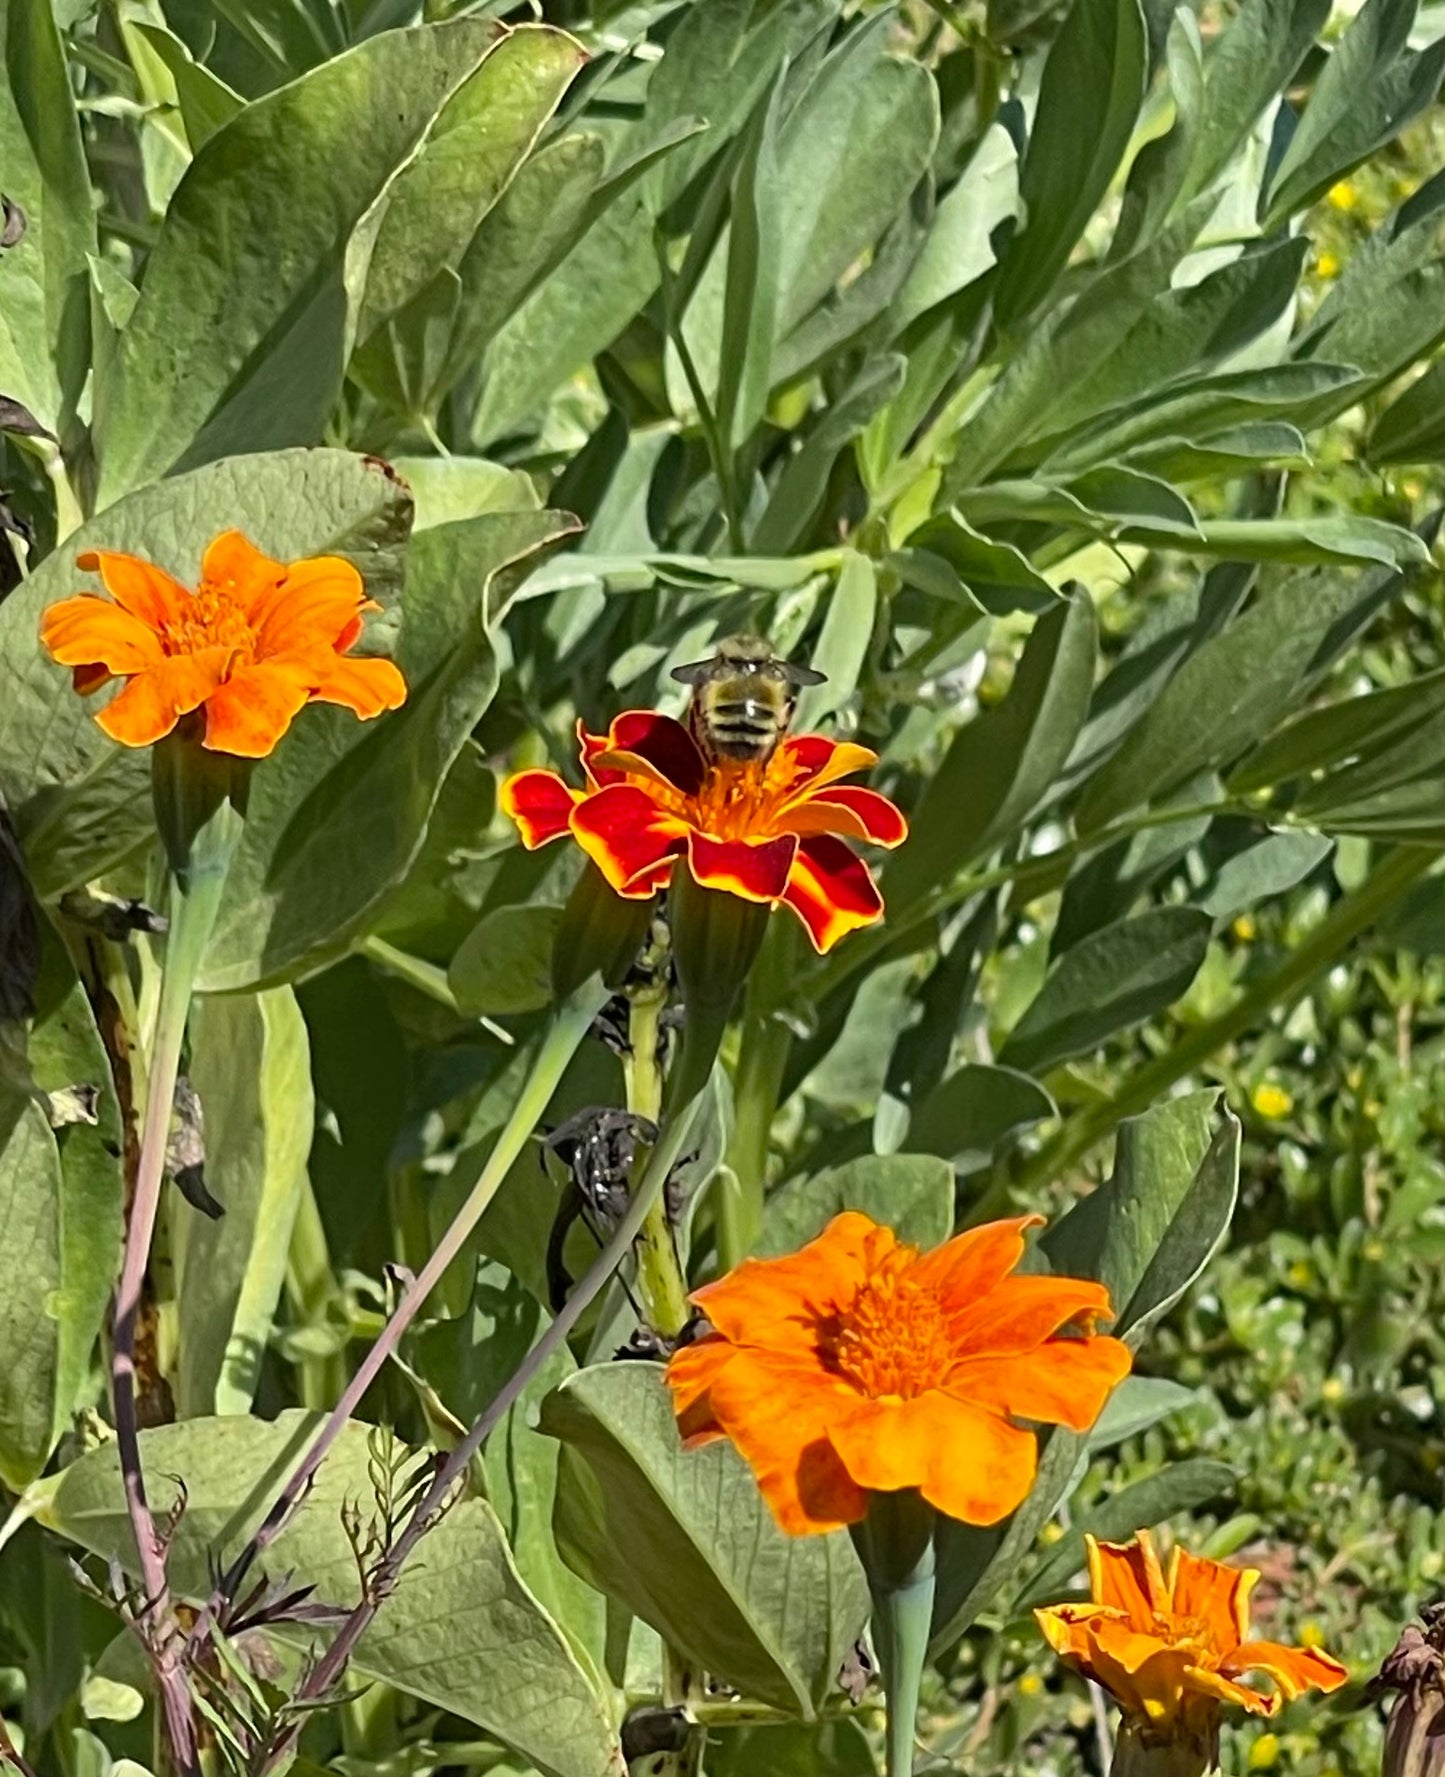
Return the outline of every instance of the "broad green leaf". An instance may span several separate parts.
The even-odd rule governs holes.
[[[1297,427],[1280,422],[1258,422],[1225,429],[1197,441],[1182,437],[1165,437],[1139,445],[1127,455],[1125,462],[1169,481],[1184,483],[1196,480],[1226,480],[1266,468],[1303,469],[1313,466],[1302,432]],[[1216,535],[1213,525],[1206,525],[1206,530]],[[1086,460],[1087,450],[1080,454],[1080,461]]]
[[[1068,1530],[1010,1605],[1014,1613],[1055,1601],[1070,1590],[1073,1577],[1083,1573],[1086,1565],[1085,1533],[1107,1542],[1127,1542],[1141,1529],[1150,1528],[1170,1518],[1233,1496],[1238,1478],[1234,1469],[1219,1461],[1199,1458],[1166,1465],[1155,1473],[1118,1490]]]
[[[1422,675],[1405,684],[1324,705],[1289,720],[1251,752],[1228,778],[1229,789],[1243,793],[1278,786],[1354,758],[1369,757],[1413,735],[1445,710],[1445,670]]]
[[[1199,1400],[1200,1392],[1164,1377],[1131,1374],[1123,1380],[1113,1392],[1088,1435],[1090,1453],[1113,1448]]]
[[[203,990],[226,991],[280,982],[341,954],[367,927],[368,918],[405,874],[425,839],[427,825],[445,777],[493,695],[498,669],[483,617],[503,575],[572,528],[563,514],[499,513],[434,528],[415,538],[409,551],[398,662],[408,680],[408,699],[401,709],[367,727],[343,710],[308,709],[287,742],[259,766],[252,779],[245,828],[201,975]]]
[[[1055,1274],[1096,1278],[1106,1284],[1119,1313],[1112,1331],[1134,1337],[1176,1299],[1201,1270],[1228,1225],[1234,1207],[1238,1174],[1239,1124],[1229,1117],[1210,1139],[1218,1093],[1206,1090],[1175,1099],[1121,1125],[1113,1176],[1044,1233],[1038,1246]],[[1003,1589],[1011,1587],[1039,1532],[1066,1493],[1088,1446],[1088,1435],[1057,1428],[1043,1441],[1037,1481],[1026,1503],[1002,1525],[984,1529],[948,1522],[941,1531],[933,1645],[947,1647]]]
[[[1000,223],[1018,212],[1018,151],[1008,131],[996,121],[985,131],[971,160],[953,187],[939,201],[923,243],[889,317],[897,332],[938,304],[957,294],[996,264],[993,236]]]
[[[1089,787],[1076,815],[1082,831],[1093,831],[1130,810],[1155,800],[1202,771],[1227,765],[1295,706],[1325,652],[1344,645],[1359,618],[1401,587],[1399,576],[1357,585],[1339,574],[1295,574],[1269,587],[1242,616],[1191,654]]]
[[[954,1190],[953,1170],[946,1160],[930,1154],[865,1155],[812,1174],[787,1180],[766,1199],[764,1226],[756,1249],[759,1256],[770,1257],[793,1252],[820,1234],[834,1216],[846,1210],[859,1211],[892,1228],[904,1242],[928,1249],[946,1240],[953,1226]]]
[[[174,84],[177,102],[192,154],[197,153],[214,134],[243,108],[244,100],[207,67],[195,61],[185,43],[172,32],[160,25],[137,19],[132,26],[164,64]]]
[[[317,442],[339,396],[361,282],[384,211],[377,202],[423,140],[433,117],[496,40],[497,26],[466,20],[377,36],[242,110],[199,150],[169,206],[160,237],[149,256],[140,297],[107,379],[95,392],[95,435],[101,463],[98,504],[104,506],[147,479],[238,452]]]
[[[455,954],[448,970],[448,982],[460,1008],[470,1015],[505,1016],[540,1010],[552,1003],[551,957],[561,911],[557,906],[530,906],[495,907],[478,921]]]
[[[975,598],[980,609],[1000,613],[1019,607],[1028,608],[1053,604],[1059,595],[1018,546],[986,535],[972,526],[958,508],[931,520],[909,535],[909,547],[888,558],[908,583],[936,596],[953,597],[950,581],[939,582],[932,569],[935,559],[947,565],[960,584]]]
[[[189,1078],[201,1102],[205,1185],[223,1213],[214,1220],[187,1202],[172,1209],[171,1240],[181,1329],[174,1397],[180,1418],[250,1412],[285,1277],[292,1230],[305,1182],[314,1111],[307,1026],[289,987],[254,994],[205,997],[191,1013]]]
[[[439,457],[393,457],[392,465],[415,499],[414,531],[423,531],[442,524],[498,512],[540,509],[541,503],[530,475],[484,458],[459,456]]]
[[[1055,1114],[1055,1106],[1047,1091],[1028,1075],[1006,1067],[968,1063],[940,1081],[913,1114],[904,1146],[911,1153],[938,1154],[960,1171],[972,1171],[989,1163],[1002,1143],[1015,1132]]]
[[[455,269],[482,223],[529,152],[584,60],[579,44],[561,31],[523,24],[496,39],[475,70],[446,99],[432,121],[421,146],[385,192],[356,325],[362,342],[424,288],[442,265]]]
[[[1445,363],[1437,363],[1411,384],[1377,418],[1369,435],[1367,453],[1371,461],[1380,465],[1440,461],[1445,455]]]
[[[811,1720],[834,1689],[841,1660],[860,1631],[868,1606],[862,1571],[845,1533],[791,1539],[776,1526],[744,1461],[725,1439],[685,1452],[660,1367],[634,1361],[586,1369],[571,1378],[544,1402],[541,1428],[564,1443],[557,1512],[558,1545],[579,1573],[649,1623],[690,1660],[751,1697]]]
[[[994,301],[999,324],[1009,329],[1034,310],[1049,291],[1113,179],[1130,140],[1144,95],[1148,71],[1147,32],[1139,0],[1074,0],[1045,63],[1034,119],[1020,171],[1019,194],[1023,225],[1003,254]]]
[[[1210,916],[1193,907],[1162,907],[1119,921],[1087,935],[1057,960],[1039,991],[998,1052],[1002,1065],[1039,1073],[1073,1057],[1092,1052],[1115,1033],[1143,1021],[1181,997],[1202,964],[1212,930]]]
[[[1368,0],[1350,23],[1315,82],[1303,114],[1274,173],[1261,208],[1267,229],[1317,198],[1374,151],[1396,137],[1409,121],[1433,102],[1445,70],[1445,38],[1416,53],[1406,48],[1419,0]]]
[[[1285,831],[1268,834],[1227,859],[1197,898],[1199,905],[1216,920],[1227,920],[1280,894],[1304,879],[1333,849],[1332,841],[1316,833]]]
[[[532,1762],[545,1777],[623,1777],[608,1713],[560,1632],[523,1584],[491,1505],[473,1497],[457,1503],[431,1532],[359,1647],[349,1672],[354,1681],[379,1680],[475,1723]],[[197,1601],[210,1593],[212,1561],[234,1557],[271,1502],[279,1476],[297,1461],[318,1428],[315,1416],[291,1411],[268,1423],[242,1416],[196,1420],[141,1432],[141,1457],[159,1500],[165,1499],[163,1476],[180,1476],[186,1485],[186,1508],[169,1550],[170,1578],[180,1595]],[[355,1555],[343,1526],[343,1508],[359,1507],[364,1525],[375,1515],[369,1444],[372,1428],[354,1421],[345,1428],[290,1525],[268,1553],[266,1570],[291,1584],[315,1586],[319,1599],[341,1606],[355,1604],[358,1587]],[[93,1450],[49,1483],[38,1517],[49,1529],[102,1556],[135,1564],[113,1443]],[[287,1636],[305,1647],[315,1633],[288,1629]]]
[[[914,817],[909,843],[891,860],[884,876],[890,906],[903,907],[1010,835],[1042,799],[1070,753],[1088,710],[1095,667],[1097,624],[1091,599],[1081,587],[1065,602],[1057,604],[1037,620],[1004,702],[961,729],[933,778]]]
[[[152,829],[148,754],[116,747],[93,722],[94,702],[74,695],[69,674],[44,655],[37,638],[41,613],[51,603],[98,584],[75,568],[76,553],[95,547],[129,552],[151,559],[192,585],[206,544],[223,528],[238,526],[261,548],[281,560],[323,553],[342,553],[362,571],[370,596],[389,606],[401,588],[401,552],[412,516],[409,495],[381,463],[338,451],[316,449],[232,459],[144,489],[84,526],[0,605],[0,791],[27,846],[37,891],[49,898],[99,873],[145,840]]]
[[[50,6],[41,0],[0,0],[0,176],[5,196],[25,213],[25,230],[16,243],[0,251],[0,393],[20,402],[53,434],[66,430],[89,368],[89,256],[97,251],[91,188],[62,45]]]

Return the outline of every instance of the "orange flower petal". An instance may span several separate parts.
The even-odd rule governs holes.
[[[1291,1700],[1313,1687],[1327,1693],[1337,1689],[1348,1680],[1348,1668],[1323,1650],[1291,1647],[1267,1641],[1245,1641],[1219,1662],[1219,1671],[1226,1677],[1249,1671],[1261,1671],[1276,1684],[1285,1698]]]
[[[907,822],[893,803],[879,792],[860,786],[837,785],[824,794],[808,795],[790,803],[775,823],[781,831],[803,834],[834,833],[892,848],[902,843],[908,832]]]
[[[1133,1627],[1144,1632],[1152,1628],[1155,1613],[1169,1610],[1171,1593],[1149,1531],[1141,1530],[1129,1545],[1102,1543],[1089,1534],[1085,1538],[1093,1599],[1099,1606],[1120,1611]]]
[[[947,1311],[966,1309],[993,1290],[1019,1263],[1025,1251],[1024,1232],[1045,1222],[1043,1217],[1036,1214],[990,1222],[961,1233],[920,1258],[915,1275],[938,1292]]]
[[[842,841],[830,835],[812,835],[800,840],[782,899],[802,921],[817,952],[824,953],[849,932],[871,924],[883,915],[883,902],[868,868]]]
[[[264,758],[271,753],[309,697],[310,687],[306,676],[266,662],[238,668],[206,699],[206,731],[204,745],[211,751],[249,758]]]
[[[831,1423],[854,1397],[845,1384],[804,1361],[771,1352],[739,1350],[713,1381],[708,1397],[715,1420],[747,1462],[780,1528],[793,1535],[824,1533],[861,1520],[867,1509],[867,1495],[848,1473],[827,1436]]]
[[[312,693],[316,700],[346,707],[364,721],[401,706],[406,701],[407,687],[401,672],[392,661],[378,657],[337,658]]]
[[[232,650],[222,647],[209,647],[194,654],[170,657],[130,678],[118,695],[96,715],[97,724],[113,739],[129,747],[148,746],[168,734],[181,716],[201,706],[220,685],[232,658]]]
[[[953,1518],[982,1526],[996,1523],[1016,1508],[1028,1494],[1036,1475],[1036,1438],[994,1414],[935,1390],[907,1399],[859,1399],[851,1414],[828,1423],[827,1434],[853,1481],[871,1491],[894,1491],[915,1486],[929,1503]]]
[[[846,1211],[834,1217],[820,1234],[794,1254],[774,1259],[747,1259],[724,1278],[693,1291],[691,1297],[719,1333],[738,1344],[816,1354],[818,1324],[850,1302],[868,1276],[898,1246],[894,1234],[859,1212]]]
[[[705,762],[688,730],[674,718],[654,711],[636,710],[622,713],[611,724],[603,751],[623,752],[637,757],[666,783],[683,795],[695,795],[702,786],[706,771]]]
[[[77,566],[86,572],[99,571],[103,583],[118,605],[157,633],[181,613],[190,596],[188,590],[153,563],[119,552],[87,551],[77,555]]]
[[[1098,1337],[1049,1339],[1027,1354],[964,1359],[950,1371],[946,1387],[950,1394],[996,1412],[1029,1421],[1065,1425],[1078,1432],[1092,1427],[1110,1393],[1131,1370],[1132,1353],[1121,1341]]]
[[[772,904],[784,894],[799,841],[791,834],[773,838],[719,840],[695,830],[689,835],[688,850],[689,868],[694,879],[700,886],[731,893],[752,902]]]
[[[43,613],[39,639],[58,663],[75,667],[103,667],[108,674],[125,675],[136,673],[160,662],[165,657],[158,637],[148,625],[133,613],[96,595],[81,595],[58,602]]]
[[[366,597],[360,574],[351,563],[339,557],[317,557],[292,564],[284,570],[282,580],[253,603],[251,620],[257,631],[257,660],[262,661],[290,650],[323,644],[332,648],[349,626]]]
[[[202,558],[201,585],[229,595],[253,625],[259,621],[259,612],[287,574],[286,565],[262,553],[240,530],[230,529],[218,535],[207,547]]]
[[[577,802],[571,816],[571,831],[615,891],[629,898],[646,898],[655,892],[647,874],[684,850],[689,830],[684,822],[665,813],[638,785],[620,782],[607,785]]]
[[[114,676],[105,666],[96,664],[77,666],[72,669],[72,685],[75,692],[81,696],[89,695],[111,682]]]
[[[677,1349],[669,1360],[665,1374],[684,1439],[719,1432],[707,1397],[713,1383],[736,1353],[736,1348],[729,1340],[716,1336],[707,1336]]]
[[[1171,1554],[1169,1582],[1173,1611],[1180,1616],[1197,1618],[1206,1623],[1219,1651],[1229,1650],[1247,1636],[1250,1624],[1250,1595],[1260,1576],[1258,1570],[1237,1568],[1192,1553],[1177,1544]]]
[[[533,769],[515,773],[503,782],[499,794],[500,808],[517,824],[524,848],[533,850],[569,832],[572,809],[582,800],[580,793],[570,788],[558,774],[547,770]]]
[[[960,1356],[1031,1351],[1066,1324],[1079,1319],[1109,1318],[1112,1311],[1107,1291],[1100,1283],[1038,1274],[1008,1277],[970,1309],[963,1309],[954,1317]]]
[[[780,781],[790,783],[791,799],[818,790],[824,785],[869,768],[877,763],[878,755],[869,748],[850,742],[837,742],[820,735],[787,735],[778,747],[776,768]]]
[[[1191,1665],[1184,1670],[1184,1688],[1217,1701],[1242,1707],[1251,1713],[1267,1717],[1276,1713],[1281,1699],[1275,1694],[1261,1692],[1223,1677],[1219,1672],[1207,1667]]]

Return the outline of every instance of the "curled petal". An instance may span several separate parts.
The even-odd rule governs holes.
[[[791,794],[795,796],[818,790],[824,785],[869,768],[877,762],[878,755],[869,748],[850,742],[839,742],[820,735],[787,735],[779,746],[776,766],[781,780],[790,782]]]
[[[104,551],[86,551],[77,556],[77,567],[86,572],[98,571],[107,590],[119,606],[158,633],[182,613],[190,598],[189,592],[170,576],[152,563],[123,553]]]
[[[1219,1670],[1191,1664],[1185,1668],[1183,1688],[1216,1701],[1242,1707],[1250,1713],[1267,1717],[1277,1713],[1281,1699],[1277,1694],[1261,1692],[1224,1677]]]
[[[1004,1354],[1031,1351],[1070,1322],[1112,1318],[1112,1310],[1107,1290],[1097,1282],[1046,1275],[1027,1275],[1007,1277],[993,1292],[954,1317],[960,1355]]]
[[[313,692],[316,700],[346,707],[363,720],[368,720],[399,707],[406,701],[407,687],[401,672],[392,661],[378,657],[341,658],[337,657]]]
[[[206,728],[204,745],[211,751],[247,758],[268,757],[310,695],[310,683],[307,675],[270,662],[237,668],[206,700]]]
[[[1181,1616],[1196,1618],[1208,1624],[1216,1646],[1225,1651],[1246,1638],[1250,1623],[1250,1596],[1260,1577],[1258,1570],[1237,1568],[1194,1554],[1177,1544],[1170,1555],[1169,1582],[1173,1611]]]
[[[907,838],[908,827],[904,816],[887,797],[866,787],[839,785],[817,795],[806,795],[790,803],[778,818],[777,825],[783,830],[801,834],[833,833],[877,844],[892,849]]]
[[[1219,1670],[1225,1677],[1249,1671],[1260,1671],[1272,1680],[1286,1699],[1290,1701],[1312,1687],[1327,1693],[1337,1689],[1348,1680],[1348,1668],[1321,1649],[1295,1648],[1267,1641],[1245,1641],[1219,1663]]]
[[[691,873],[700,886],[729,892],[752,902],[773,903],[783,896],[799,843],[792,834],[774,838],[719,840],[694,830],[689,837],[688,854]]]
[[[883,901],[867,868],[840,839],[830,835],[814,835],[800,840],[782,898],[802,920],[817,951],[824,953],[847,933],[876,922],[883,914]]]
[[[74,667],[99,667],[111,675],[130,675],[160,662],[164,657],[160,642],[151,628],[133,613],[96,595],[82,595],[58,602],[43,613],[40,631],[41,642],[58,663]]]
[[[1036,1470],[1036,1438],[994,1414],[943,1393],[932,1391],[910,1398],[856,1399],[854,1410],[830,1423],[827,1434],[852,1479],[868,1491],[893,1491],[916,1486],[925,1500],[950,1517],[977,1525],[993,1525],[1016,1509],[1032,1488]]]
[[[1172,1593],[1164,1574],[1149,1530],[1141,1530],[1129,1545],[1102,1543],[1087,1533],[1085,1538],[1093,1598],[1099,1606],[1121,1611],[1134,1629],[1147,1630],[1152,1625],[1156,1613],[1169,1610]]]
[[[672,717],[653,711],[638,710],[625,712],[617,717],[611,725],[606,744],[607,749],[636,756],[664,782],[683,795],[694,795],[701,789],[706,771],[705,762],[687,729]]]
[[[684,822],[663,812],[641,787],[619,781],[581,798],[571,813],[571,831],[615,891],[629,898],[646,898],[655,892],[655,877],[661,864],[685,850],[689,830]]]
[[[232,650],[222,647],[209,647],[192,654],[167,658],[130,678],[118,695],[96,715],[97,724],[113,739],[132,748],[150,745],[170,732],[180,717],[198,708],[220,686],[232,659]]]
[[[533,850],[569,832],[572,810],[581,799],[580,793],[573,790],[554,772],[535,769],[515,773],[503,782],[499,795],[500,808],[517,824],[524,847]]]
[[[1132,1355],[1121,1340],[1097,1337],[1051,1339],[1025,1354],[964,1359],[949,1372],[947,1392],[1013,1418],[1065,1426],[1084,1432],[1093,1425],[1111,1392],[1130,1371]]]

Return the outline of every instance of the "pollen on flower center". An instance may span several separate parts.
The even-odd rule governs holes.
[[[909,1278],[899,1267],[888,1266],[864,1283],[846,1309],[834,1313],[819,1325],[819,1351],[825,1365],[871,1398],[896,1397],[911,1398],[943,1384],[953,1360],[952,1344],[937,1292]]]
[[[769,831],[776,808],[792,784],[789,769],[777,754],[767,763],[723,761],[710,764],[701,787],[691,799],[688,814],[700,829],[720,839],[745,838]]]
[[[200,591],[190,596],[177,614],[167,622],[161,636],[162,645],[167,655],[189,655],[208,647],[221,646],[240,651],[247,659],[253,658],[256,636],[244,612],[224,590],[203,586]]]

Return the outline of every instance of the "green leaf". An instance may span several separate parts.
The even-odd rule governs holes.
[[[921,315],[966,288],[996,263],[993,235],[999,224],[1018,213],[1018,152],[1012,137],[997,121],[988,127],[963,173],[937,205],[926,236],[889,316],[895,335]]]
[[[498,27],[465,19],[452,24],[381,34],[246,107],[200,149],[170,203],[158,242],[151,251],[136,311],[120,339],[111,373],[96,391],[95,434],[101,465],[98,504],[104,506],[148,479],[238,452],[318,441],[339,397],[357,299],[391,182],[419,147],[436,113],[492,46]]]
[[[353,561],[365,578],[369,595],[389,605],[401,583],[401,551],[410,523],[410,496],[380,463],[338,451],[314,450],[232,459],[144,489],[81,528],[0,605],[0,791],[27,846],[38,893],[50,897],[99,874],[152,833],[148,755],[113,744],[93,722],[94,702],[75,696],[68,673],[43,653],[37,637],[41,613],[48,605],[96,583],[75,568],[76,554],[95,547],[133,553],[156,561],[186,584],[194,581],[205,545],[224,527],[237,526],[265,551],[282,560],[336,552]]]
[[[0,392],[22,403],[52,434],[66,431],[89,367],[89,256],[97,251],[90,183],[63,50],[50,7],[35,0],[0,0],[0,156],[5,196],[25,213],[26,229],[17,242],[0,253]]]
[[[802,733],[814,730],[848,703],[857,688],[874,632],[878,605],[877,573],[870,557],[847,549],[828,601],[820,634],[809,658],[814,668],[825,675],[825,683],[804,688],[800,694],[794,725]]]
[[[1445,72],[1445,38],[1416,53],[1406,47],[1418,8],[1418,0],[1367,0],[1347,28],[1315,83],[1310,98],[1261,202],[1263,224],[1268,230],[1313,201],[1363,160],[1399,135],[1405,126],[1434,100]]]
[[[171,1212],[171,1239],[181,1337],[175,1386],[177,1413],[183,1418],[250,1412],[286,1271],[292,1230],[306,1178],[314,1111],[307,1026],[288,987],[257,994],[206,997],[192,1010],[189,1078],[202,1103],[205,1187],[224,1212],[214,1220],[188,1203],[177,1202]]]
[[[732,186],[714,418],[723,449],[736,453],[752,434],[765,413],[771,381],[772,356],[779,325],[779,263],[783,248],[783,226],[778,159],[778,139],[783,83],[782,70],[745,130]]]
[[[541,1428],[564,1443],[557,1512],[558,1542],[576,1571],[649,1623],[689,1660],[759,1701],[812,1720],[834,1687],[841,1660],[860,1630],[868,1608],[863,1574],[846,1533],[791,1539],[775,1525],[746,1464],[726,1440],[684,1452],[661,1369],[641,1362],[587,1368],[570,1379],[544,1402]]]
[[[1284,724],[1249,753],[1227,780],[1230,791],[1241,793],[1287,784],[1292,780],[1354,758],[1367,757],[1410,736],[1445,710],[1445,670],[1421,675],[1408,683],[1334,702],[1307,711]]]
[[[1166,1378],[1133,1374],[1125,1378],[1115,1389],[1087,1436],[1091,1453],[1114,1448],[1200,1399],[1199,1392]]]
[[[430,1534],[359,1647],[349,1672],[354,1681],[379,1680],[475,1723],[533,1763],[545,1777],[621,1777],[622,1769],[607,1709],[554,1624],[523,1584],[491,1505],[472,1497],[457,1503]],[[299,1458],[318,1427],[316,1416],[290,1411],[270,1423],[242,1416],[196,1420],[141,1432],[141,1460],[164,1501],[162,1476],[180,1476],[186,1484],[186,1507],[168,1551],[171,1582],[182,1596],[199,1601],[211,1590],[211,1562],[234,1557],[269,1505],[278,1480]],[[375,1514],[369,1445],[372,1428],[353,1421],[343,1431],[290,1525],[268,1553],[267,1572],[294,1585],[315,1585],[320,1600],[348,1607],[358,1591],[355,1556],[342,1524],[344,1507],[359,1507],[364,1523]],[[104,1557],[135,1564],[114,1444],[94,1449],[49,1483],[38,1515],[44,1526]],[[292,1630],[286,1636],[307,1646],[316,1632]]]
[[[1143,98],[1148,71],[1148,41],[1140,0],[1074,0],[1045,63],[1032,129],[1020,171],[1019,195],[1024,224],[1003,255],[995,296],[995,312],[1001,327],[1013,327],[1045,298],[1108,188],[1126,151]]]
[[[1445,361],[1432,366],[1379,415],[1369,435],[1366,453],[1372,462],[1381,465],[1439,461],[1445,458]]]
[[[1227,859],[1197,898],[1199,905],[1216,920],[1227,920],[1280,894],[1304,879],[1333,849],[1333,842],[1323,835],[1306,832],[1287,831],[1268,834]]]
[[[1162,907],[1117,922],[1087,935],[1060,957],[999,1052],[1001,1064],[1041,1074],[1062,1061],[1096,1050],[1107,1038],[1144,1020],[1181,998],[1203,962],[1212,929],[1210,916],[1193,907]]]
[[[893,556],[908,582],[925,590],[932,590],[920,569],[926,570],[930,557],[943,560],[975,597],[982,609],[999,612],[1015,608],[1054,603],[1059,595],[1017,546],[977,531],[956,507],[951,513],[934,518],[909,535],[909,548]]]
[[[441,524],[482,516],[489,513],[540,509],[541,504],[531,477],[525,472],[482,457],[402,457],[391,458],[392,466],[410,490],[416,503],[414,531],[427,530]]]
[[[1223,1462],[1200,1458],[1171,1464],[1115,1492],[1066,1532],[1009,1607],[1013,1614],[1057,1599],[1085,1567],[1085,1533],[1107,1542],[1128,1542],[1139,1529],[1150,1528],[1180,1513],[1196,1510],[1213,1501],[1233,1497],[1237,1481],[1236,1471]]]
[[[540,1010],[552,1003],[551,958],[562,909],[552,906],[503,906],[492,909],[478,921],[454,955],[448,971],[448,983],[462,1011],[470,1015],[505,1016]]]
[[[989,1164],[1000,1146],[1015,1132],[1055,1114],[1055,1106],[1047,1091],[1028,1075],[1006,1067],[967,1063],[939,1083],[913,1114],[905,1144],[908,1152],[940,1155],[960,1171],[967,1172]]]
[[[896,854],[885,872],[887,899],[896,911],[1013,833],[1052,785],[1071,750],[1087,714],[1095,668],[1097,625],[1091,598],[1080,588],[1037,620],[1005,700],[958,733],[914,814],[909,844]]]
[[[821,1233],[834,1216],[846,1210],[859,1211],[888,1226],[909,1244],[929,1249],[947,1239],[953,1226],[954,1180],[952,1167],[936,1155],[914,1154],[866,1155],[806,1176],[788,1179],[766,1199],[764,1226],[756,1250],[759,1256],[770,1257],[793,1252]]]
[[[212,136],[243,108],[245,101],[209,68],[195,61],[185,43],[167,28],[137,18],[131,25],[164,64],[175,86],[177,101],[192,155],[198,152]]]
[[[715,1730],[708,1736],[708,1777],[755,1777],[764,1772],[770,1777],[876,1777],[877,1766],[867,1737],[857,1721],[833,1719],[816,1724],[787,1723]]]
[[[414,539],[408,555],[399,663],[408,681],[408,699],[400,710],[368,727],[343,710],[308,709],[284,744],[257,768],[251,783],[245,828],[202,970],[201,987],[210,992],[278,983],[339,955],[361,934],[420,850],[442,783],[496,689],[497,667],[483,617],[502,575],[572,529],[564,514],[499,513],[431,529]]]
[[[1296,574],[1269,587],[1242,616],[1193,652],[1091,783],[1076,814],[1081,832],[1091,832],[1133,809],[1158,799],[1204,770],[1226,766],[1297,704],[1326,650],[1333,659],[1337,633],[1342,647],[1361,612],[1371,611],[1403,583],[1397,578],[1358,585],[1338,575]]]

